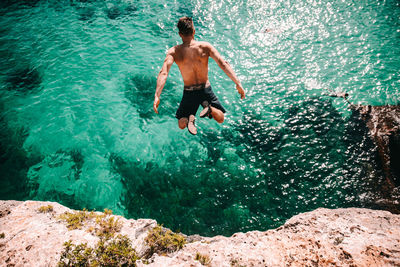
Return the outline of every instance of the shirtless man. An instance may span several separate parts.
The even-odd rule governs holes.
[[[155,112],[158,114],[158,108],[160,101],[160,95],[166,82],[171,66],[175,61],[178,66],[184,82],[184,90],[182,99],[178,109],[176,115],[180,129],[188,128],[189,132],[194,135],[198,133],[194,124],[196,112],[201,104],[204,108],[200,114],[200,117],[206,117],[213,118],[219,123],[223,123],[225,110],[213,92],[208,77],[208,63],[209,57],[213,58],[218,65],[235,84],[239,94],[241,95],[241,99],[245,99],[245,93],[241,83],[230,66],[221,56],[215,48],[207,42],[200,42],[194,40],[195,31],[192,18],[187,17],[183,17],[179,19],[177,26],[179,30],[179,34],[182,39],[182,44],[173,47],[169,49],[157,79],[157,84],[153,107]]]

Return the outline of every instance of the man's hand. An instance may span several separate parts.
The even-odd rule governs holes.
[[[241,99],[244,99],[245,97],[245,92],[241,84],[237,84],[236,87],[236,88],[238,92],[241,96]]]
[[[153,108],[156,114],[158,114],[158,107],[160,103],[160,101],[159,97],[155,96],[153,106]]]

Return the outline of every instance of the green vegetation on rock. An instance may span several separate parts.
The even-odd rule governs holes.
[[[134,249],[131,245],[131,240],[125,235],[120,235],[115,236],[115,234],[121,230],[122,225],[119,220],[112,216],[112,211],[105,209],[103,214],[97,214],[94,212],[89,212],[86,210],[74,212],[67,212],[61,215],[60,214],[60,219],[66,221],[68,229],[82,229],[87,223],[92,225],[87,230],[100,238],[94,248],[88,246],[87,243],[78,244],[74,244],[70,241],[64,243],[64,250],[62,253],[58,266],[135,266],[135,263],[138,258]]]
[[[97,236],[102,237],[110,238],[117,232],[119,232],[122,226],[118,219],[112,216],[112,211],[107,209],[104,210],[104,213],[100,214],[96,213],[93,211],[90,212],[85,209],[81,211],[71,212],[66,212],[60,215],[59,218],[67,223],[67,227],[71,230],[76,229],[82,229],[86,224],[90,224],[88,231],[96,234]]]
[[[108,238],[112,237],[115,233],[120,231],[122,226],[121,222],[117,219],[106,214],[102,214],[104,215],[97,215],[96,218],[96,223],[95,234],[100,237],[103,237]]]
[[[195,260],[199,261],[202,265],[209,266],[211,262],[211,260],[209,256],[208,255],[204,255],[197,252],[195,258]]]
[[[107,209],[102,213],[88,212],[87,210],[72,212],[65,212],[58,217],[67,223],[67,226],[70,230],[86,228],[87,231],[97,236],[99,240],[94,247],[87,246],[87,243],[73,244],[71,240],[64,243],[64,248],[58,266],[135,266],[135,262],[139,259],[134,249],[128,236],[120,234],[116,235],[122,229],[122,223],[112,215],[112,211]],[[177,251],[183,247],[186,242],[185,237],[181,234],[175,233],[158,225],[148,232],[145,242],[150,247],[144,256],[144,262],[155,253],[164,254]],[[207,262],[207,258],[201,257],[200,261]]]
[[[64,250],[61,255],[61,258],[58,264],[59,267],[74,266],[125,266],[135,266],[135,263],[138,257],[134,249],[131,244],[131,240],[125,235],[119,235],[110,239],[100,238],[94,248],[88,247],[87,243],[75,245],[70,241],[64,243]]]
[[[163,228],[161,225],[158,225],[152,229],[148,234],[148,235],[145,239],[145,241],[150,248],[144,257],[148,258],[151,257],[154,253],[163,254],[174,252],[180,249],[185,245],[186,241],[185,237],[181,234],[175,233],[168,229]]]
[[[42,213],[46,213],[53,212],[53,207],[52,205],[49,205],[45,206],[40,206],[42,207],[38,208],[38,212]]]
[[[66,212],[60,215],[58,218],[67,222],[67,228],[70,230],[77,229],[81,229],[86,221],[94,218],[95,217],[95,213],[93,211],[89,212],[85,209],[81,210],[83,211],[71,212]]]

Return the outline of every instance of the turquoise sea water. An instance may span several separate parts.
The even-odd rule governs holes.
[[[398,104],[400,99],[400,2],[395,0],[381,1],[250,0],[236,1],[187,0],[173,1],[116,0],[110,1],[43,1],[2,1],[0,5],[0,161],[0,199],[30,199],[56,201],[73,208],[110,209],[129,218],[153,218],[165,226],[188,234],[197,233],[204,235],[231,234],[238,231],[263,230],[279,226],[293,215],[320,207],[372,207],[379,199],[387,197],[381,187],[383,179],[376,157],[376,152],[365,128],[342,99],[327,97],[328,90],[349,92],[351,103],[377,105]],[[160,115],[153,114],[152,105],[157,76],[167,49],[180,41],[175,25],[180,16],[194,16],[197,39],[211,42],[234,68],[247,92],[246,100],[241,101],[232,83],[211,59],[209,76],[214,90],[228,111],[224,124],[197,118],[198,133],[196,137],[179,129],[174,115],[182,94],[183,84],[177,66],[173,66],[161,98]]]

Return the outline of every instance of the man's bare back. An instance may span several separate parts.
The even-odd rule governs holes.
[[[198,42],[194,40],[188,44],[181,44],[171,48],[170,52],[175,62],[178,66],[180,70],[185,86],[195,85],[200,84],[206,84],[208,81],[208,62],[211,48],[209,43],[205,42]]]
[[[218,99],[212,91],[208,78],[208,65],[209,57],[213,58],[218,65],[235,84],[239,94],[241,95],[241,99],[245,98],[245,93],[239,80],[230,65],[224,60],[216,49],[212,45],[207,42],[194,41],[195,32],[192,19],[187,17],[183,17],[178,21],[179,34],[182,39],[182,44],[175,46],[168,50],[165,60],[157,79],[157,85],[153,107],[155,112],[158,113],[158,108],[160,101],[160,95],[165,84],[171,67],[174,62],[178,65],[184,82],[184,94],[176,115],[178,119],[178,124],[181,129],[188,127],[189,132],[193,134],[197,134],[197,130],[194,125],[195,115],[200,104],[204,107],[203,111],[200,113],[200,117],[208,117],[213,118],[221,124],[224,120],[224,109]]]

